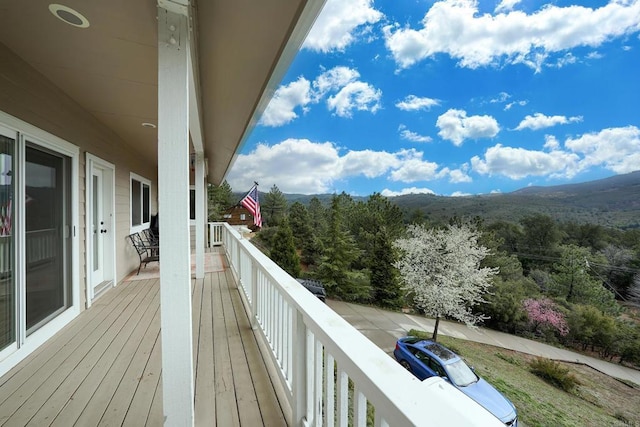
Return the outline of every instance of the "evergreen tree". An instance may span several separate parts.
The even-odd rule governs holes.
[[[343,227],[343,214],[339,197],[335,195],[332,199],[328,229],[324,244],[324,254],[315,275],[325,286],[329,295],[348,301],[355,301],[366,300],[369,296],[370,290],[367,282],[368,278],[364,271],[353,269],[353,262],[361,255],[353,238]]]
[[[272,245],[270,253],[270,258],[273,261],[293,277],[300,277],[300,260],[296,250],[292,231],[286,219],[285,218],[279,226],[272,240]]]
[[[614,296],[612,292],[604,288],[602,280],[595,278],[590,275],[590,261],[593,262],[592,256],[588,248],[579,247],[574,245],[561,246],[561,261],[554,265],[554,271],[551,276],[550,292],[552,295],[560,297],[571,303],[593,305],[606,312],[613,313],[617,312],[617,305]]]
[[[383,227],[375,233],[373,241],[373,247],[370,266],[370,280],[372,292],[372,298],[375,303],[383,307],[390,308],[401,308],[403,304],[403,292],[398,279],[398,272],[394,265],[396,260],[395,252],[393,246],[393,241],[390,237],[385,227]]]
[[[208,198],[207,202],[208,206],[208,221],[218,221],[223,220],[224,211],[233,206],[235,202],[231,187],[226,180],[221,185],[215,186],[209,183],[207,188]]]
[[[326,236],[327,232],[328,224],[328,214],[327,209],[323,206],[321,202],[317,197],[313,197],[309,203],[308,211],[310,220],[310,224],[314,231],[317,237]]]
[[[523,227],[523,234],[522,239],[518,246],[520,252],[525,255],[521,255],[521,261],[526,272],[536,267],[543,268],[550,263],[544,259],[557,254],[557,247],[560,242],[561,233],[557,224],[551,217],[541,214],[536,214],[524,218],[520,221]]]
[[[319,262],[322,251],[322,246],[311,224],[309,212],[305,206],[298,202],[294,202],[290,207],[288,217],[294,236],[294,240],[297,248],[301,251],[301,262],[306,265],[309,270],[313,271]]]
[[[307,208],[301,203],[296,201],[289,207],[288,214],[288,221],[294,234],[294,240],[297,248],[302,247],[304,241],[310,238],[312,231],[309,214]]]
[[[395,258],[392,242],[401,235],[404,230],[402,219],[402,211],[393,203],[378,193],[374,193],[364,202],[359,202],[352,204],[348,212],[350,216],[350,229],[361,251],[361,258],[354,263],[356,268],[368,269],[371,273],[372,302],[389,307],[397,307],[401,305],[402,299],[402,292],[397,277],[397,272],[394,266]]]
[[[286,216],[287,206],[287,202],[284,195],[274,183],[268,194],[264,195],[264,199],[261,203],[261,212],[264,223],[269,226],[279,226]]]

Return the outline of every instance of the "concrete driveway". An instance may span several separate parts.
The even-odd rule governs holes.
[[[456,338],[478,342],[551,359],[585,364],[612,377],[627,380],[640,385],[640,371],[629,368],[623,366],[555,347],[539,342],[483,328],[468,328],[463,324],[441,320],[438,333]],[[435,322],[431,319],[421,316],[383,310],[379,308],[354,304],[331,300],[327,300],[327,305],[331,308],[387,353],[392,356],[396,340],[400,337],[405,336],[410,329],[415,329],[432,332]]]

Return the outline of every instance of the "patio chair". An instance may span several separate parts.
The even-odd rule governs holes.
[[[159,238],[154,232],[152,229],[149,228],[147,229],[142,230],[143,238],[150,245],[159,246]]]
[[[143,263],[146,269],[147,264],[151,262],[159,262],[159,247],[157,244],[153,245],[143,239],[139,233],[134,233],[127,236],[131,241],[139,256],[140,262],[137,273],[138,276]]]

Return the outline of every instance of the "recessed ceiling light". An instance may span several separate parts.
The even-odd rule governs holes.
[[[58,4],[50,4],[49,9],[52,14],[61,20],[70,25],[81,28],[86,28],[90,26],[88,19],[78,12],[66,6]]]
[[[145,122],[143,123],[142,124],[143,127],[152,128],[156,128],[156,125],[152,123]]]

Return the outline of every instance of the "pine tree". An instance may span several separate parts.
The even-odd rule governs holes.
[[[233,206],[235,202],[231,187],[226,180],[220,185],[216,186],[209,184],[207,188],[208,192],[208,221],[218,221],[223,219],[223,215],[225,210]]]
[[[592,257],[589,249],[573,245],[561,246],[561,261],[554,265],[554,271],[551,276],[550,293],[555,296],[561,297],[572,303],[593,305],[604,311],[612,314],[616,312],[618,308],[613,293],[604,287],[602,279],[591,276],[590,261]]]
[[[287,210],[287,202],[284,195],[275,184],[273,185],[269,192],[264,196],[264,200],[261,199],[261,213],[265,224],[269,226],[278,226],[285,219]]]
[[[369,298],[370,289],[367,282],[368,278],[365,272],[353,269],[352,263],[360,256],[360,252],[353,238],[343,227],[343,213],[340,206],[340,200],[338,196],[333,196],[328,229],[324,244],[325,251],[315,276],[325,285],[329,295],[348,301],[357,301]]]
[[[375,303],[383,307],[390,308],[398,308],[402,307],[403,299],[403,292],[399,282],[397,270],[394,266],[396,259],[392,241],[389,237],[386,228],[383,227],[375,233],[370,268],[370,280],[372,292],[372,298]]]
[[[300,260],[296,250],[292,232],[287,220],[283,220],[273,238],[272,243],[272,247],[270,253],[270,259],[292,276],[297,278],[300,274]]]
[[[309,270],[313,271],[319,262],[322,252],[322,246],[311,224],[309,212],[305,206],[298,202],[294,202],[289,209],[288,219],[294,235],[295,246],[300,250],[302,263],[306,265]]]

